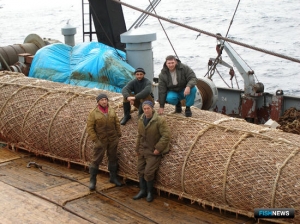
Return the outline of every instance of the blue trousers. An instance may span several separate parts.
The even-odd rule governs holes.
[[[178,92],[172,91],[168,91],[167,94],[166,101],[170,104],[175,105],[180,101],[184,99],[186,100],[186,106],[190,107],[191,106],[194,104],[195,99],[197,90],[196,87],[192,87],[190,91],[190,94],[184,97],[184,88],[182,91]]]

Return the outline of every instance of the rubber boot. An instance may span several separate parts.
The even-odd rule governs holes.
[[[175,113],[181,113],[182,111],[181,101],[178,101],[178,102],[175,107]]]
[[[123,102],[123,106],[124,116],[121,121],[120,123],[121,125],[125,125],[129,119],[131,119],[130,111],[131,107],[130,102]]]
[[[185,115],[187,117],[191,117],[192,115],[192,113],[190,107],[186,106]]]
[[[122,186],[122,183],[119,182],[117,178],[117,171],[118,167],[117,163],[109,162],[108,167],[109,172],[110,176],[110,183],[114,183],[115,185],[119,187]]]
[[[96,186],[97,178],[96,178],[98,173],[98,169],[97,169],[93,167],[89,167],[90,178],[90,182],[89,189],[92,190],[90,191],[95,190]]]
[[[146,190],[147,188],[146,182],[143,177],[140,177],[139,180],[140,192],[139,190],[138,194],[133,197],[134,200],[136,200],[147,196]]]
[[[143,113],[142,104],[140,104],[138,112],[138,118],[140,118]]]
[[[153,200],[153,185],[154,181],[153,180],[151,181],[147,181],[147,199],[146,197],[147,202],[152,202]]]

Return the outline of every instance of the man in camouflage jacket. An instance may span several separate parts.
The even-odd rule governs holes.
[[[153,200],[153,183],[155,178],[155,174],[159,167],[162,156],[169,151],[170,131],[168,126],[164,118],[160,116],[158,116],[157,112],[153,110],[153,103],[150,101],[144,101],[142,106],[144,113],[138,121],[138,134],[136,144],[136,150],[138,157],[138,162],[137,166],[138,172],[139,177],[140,189],[139,193],[132,198],[135,200],[143,197],[147,197],[147,201],[150,202]]]
[[[117,179],[117,171],[118,167],[117,160],[117,150],[119,139],[121,136],[120,123],[116,113],[113,108],[109,107],[108,103],[108,99],[107,95],[102,93],[97,96],[97,107],[92,110],[89,115],[87,121],[87,131],[90,138],[95,144],[89,168],[90,174],[90,190],[95,190],[96,184],[96,177],[98,172],[99,166],[103,159],[106,150],[108,160],[108,169],[110,173],[110,182],[114,183],[118,186],[122,185]]]

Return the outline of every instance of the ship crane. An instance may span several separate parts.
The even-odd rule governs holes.
[[[257,99],[263,95],[264,91],[264,85],[259,82],[255,82],[254,72],[247,64],[238,54],[229,43],[221,39],[218,39],[219,44],[217,46],[218,57],[215,59],[210,58],[210,61],[214,61],[214,65],[219,64],[224,66],[230,68],[231,80],[234,75],[233,67],[224,61],[222,59],[222,53],[224,49],[225,51],[238,71],[242,77],[244,82],[244,91],[240,95],[240,104],[238,107],[238,116],[236,113],[235,115],[246,119],[247,121],[257,123]],[[227,100],[231,96],[227,96],[222,98]],[[213,71],[210,72],[213,74]],[[220,34],[216,34],[220,36]]]
[[[244,94],[248,96],[249,96],[253,95],[254,97],[257,93],[261,93],[264,91],[264,87],[262,83],[258,82],[257,84],[255,81],[254,76],[254,72],[246,63],[237,53],[228,42],[224,41],[225,40],[217,39],[220,43],[221,47],[221,49],[224,49],[231,60],[241,75],[244,81]],[[222,61],[221,65],[222,64],[223,64],[228,67],[228,64]],[[216,34],[220,36],[222,35],[218,34]]]

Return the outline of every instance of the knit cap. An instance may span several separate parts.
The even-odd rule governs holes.
[[[103,98],[104,98],[108,99],[107,95],[103,93],[99,94],[96,98],[97,104],[99,100]]]
[[[149,105],[152,109],[154,107],[153,103],[150,101],[144,101],[142,105],[143,108],[146,104]]]
[[[135,74],[138,72],[143,72],[141,73],[146,74],[144,69],[142,68],[137,68],[134,73]]]

